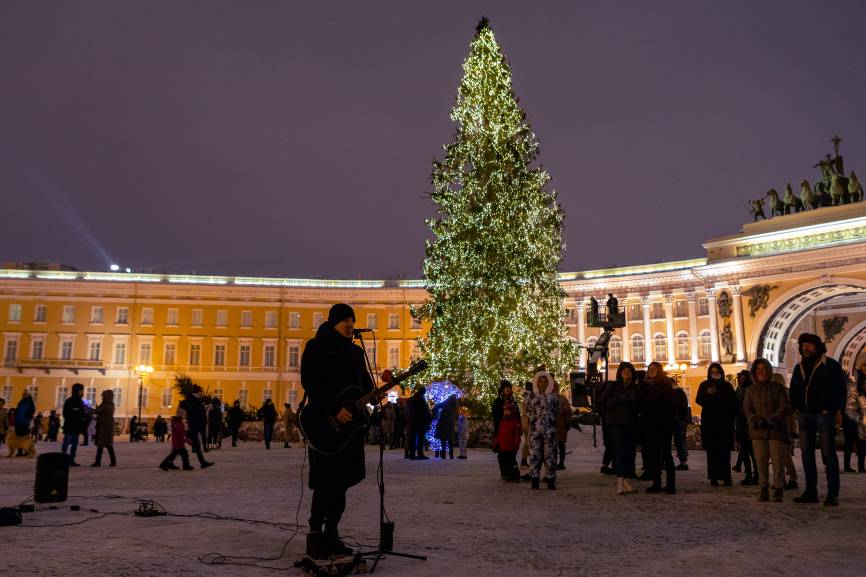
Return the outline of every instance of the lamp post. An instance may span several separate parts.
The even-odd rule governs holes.
[[[138,392],[138,422],[141,423],[141,417],[143,397],[143,388],[145,377],[154,370],[152,366],[142,364],[137,367],[139,389]]]

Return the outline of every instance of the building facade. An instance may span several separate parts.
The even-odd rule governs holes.
[[[3,336],[3,364],[0,368],[0,395],[14,406],[25,387],[32,392],[40,412],[60,408],[73,383],[82,382],[87,398],[96,402],[102,389],[114,388],[118,418],[129,417],[141,410],[146,419],[171,413],[178,400],[173,384],[175,374],[186,373],[223,401],[239,399],[244,406],[260,406],[265,398],[296,404],[302,396],[299,373],[301,353],[334,302],[348,302],[355,308],[358,325],[375,329],[375,338],[365,343],[377,370],[408,366],[417,351],[417,340],[425,328],[411,316],[409,306],[426,299],[422,281],[352,281],[8,269],[0,270],[0,330]],[[644,368],[651,360],[677,366],[676,374],[692,398],[711,361],[721,362],[727,372],[737,372],[758,356],[767,357],[786,377],[797,362],[796,338],[802,331],[814,332],[827,339],[829,351],[850,372],[856,365],[866,343],[866,204],[860,203],[805,212],[745,225],[740,233],[706,242],[704,258],[633,267],[560,274],[566,295],[567,325],[574,340],[590,348],[599,330],[585,326],[590,295],[603,302],[609,292],[616,295],[628,321],[625,327],[617,330],[609,345],[610,368],[625,360]],[[152,366],[153,372],[139,374],[138,365]],[[586,369],[585,350],[575,368]]]

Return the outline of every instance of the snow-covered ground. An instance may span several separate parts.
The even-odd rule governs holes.
[[[427,562],[387,556],[375,573],[404,576],[493,575],[686,576],[866,576],[866,474],[843,474],[840,508],[794,504],[790,492],[782,504],[756,502],[756,487],[711,488],[705,478],[704,452],[692,451],[689,471],[678,475],[678,495],[615,495],[615,480],[598,474],[601,447],[592,449],[591,434],[571,432],[566,471],[561,471],[557,491],[530,491],[529,484],[501,483],[493,453],[474,449],[467,461],[406,461],[400,451],[386,452],[387,512],[396,523],[395,550],[428,555]],[[67,507],[25,514],[24,526],[0,527],[0,565],[3,575],[26,576],[252,576],[275,574],[271,568],[203,564],[198,557],[212,553],[237,556],[278,557],[293,531],[301,488],[300,473],[305,451],[249,444],[208,453],[217,466],[206,470],[163,472],[156,467],[169,445],[117,443],[119,467],[72,469]],[[377,451],[368,446],[368,479],[348,493],[350,504],[341,528],[353,541],[371,545],[376,541],[378,496],[375,478]],[[16,505],[32,494],[35,460],[4,457],[0,461],[0,506]],[[239,521],[176,516],[145,518],[101,513],[131,511],[137,498],[155,499],[174,515],[206,513],[286,524],[280,527]],[[292,562],[303,554],[310,493],[304,490],[298,518],[302,529],[279,559],[258,563],[293,575]],[[84,466],[92,463],[94,448],[80,448],[79,460]],[[53,443],[39,443],[40,452],[55,450]],[[75,503],[83,507],[78,513],[67,508]]]

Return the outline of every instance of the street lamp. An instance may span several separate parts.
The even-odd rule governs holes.
[[[153,367],[149,365],[143,365],[143,364],[136,367],[136,371],[138,374],[138,382],[139,386],[138,397],[138,422],[141,423],[141,417],[143,397],[143,388],[145,377],[154,371]]]

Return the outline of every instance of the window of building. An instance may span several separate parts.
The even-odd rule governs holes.
[[[225,401],[224,394],[224,389],[218,387],[213,390],[212,396],[216,398],[220,399],[221,403]]]
[[[97,340],[91,340],[89,344],[89,354],[88,358],[92,361],[97,361],[101,360],[101,341]]]
[[[635,320],[633,321],[643,320],[643,312],[641,304],[633,304],[629,306],[628,316],[628,320]]]
[[[393,344],[388,346],[388,367],[395,368],[400,366],[400,349],[399,345]]]
[[[240,389],[238,392],[238,399],[242,408],[247,408],[248,404],[248,400],[249,392],[247,389]]]
[[[176,308],[168,308],[166,315],[166,326],[178,326],[179,322],[179,310]]]
[[[6,340],[6,345],[4,359],[6,363],[12,363],[17,360],[18,352],[18,342],[17,338],[11,338]]]
[[[622,362],[622,342],[619,337],[613,336],[609,342],[608,356],[610,364],[618,364]]]
[[[651,317],[653,320],[665,318],[664,309],[664,304],[661,302],[652,302],[652,309]]]
[[[162,388],[162,395],[161,404],[163,408],[171,408],[173,403],[173,392],[171,388]]]
[[[411,329],[416,330],[420,330],[421,328],[421,319],[413,315],[411,318]]]
[[[374,329],[378,329],[378,315],[375,313],[368,313],[366,316],[366,328]]]
[[[203,327],[203,309],[193,309],[191,312],[191,326],[196,327]]]
[[[241,344],[239,348],[239,367],[250,367],[250,361],[251,345],[247,344]]]
[[[263,390],[262,395],[262,405],[267,399],[272,399],[273,395],[273,393],[272,389],[267,388]]]
[[[248,310],[241,311],[241,327],[246,328],[251,328],[253,324],[252,319],[252,311]]]
[[[588,352],[591,352],[597,343],[598,337],[594,336],[587,338],[586,344],[586,348]]]
[[[698,303],[699,315],[705,316],[709,314],[708,298],[699,298]]]
[[[71,337],[65,337],[61,339],[60,348],[60,358],[63,360],[71,360],[72,358],[73,343]]]
[[[91,313],[90,324],[103,324],[104,314],[104,308],[101,306],[92,306],[91,309]]]
[[[277,328],[278,324],[277,313],[276,311],[265,311],[265,327],[269,329]]]
[[[153,325],[154,313],[154,309],[151,307],[144,307],[141,311],[141,324],[146,326]]]
[[[399,313],[389,313],[388,322],[388,326],[389,330],[395,330],[399,329]]]
[[[121,365],[125,364],[126,352],[126,342],[118,342],[114,344],[114,364],[118,364]]]
[[[6,401],[7,399],[7,405],[13,397],[12,392],[12,385],[9,383],[5,383],[2,389],[3,393],[3,397]]]
[[[301,323],[301,314],[298,312],[289,312],[289,329],[300,329]]]
[[[653,338],[653,355],[655,359],[659,360],[667,358],[667,345],[666,336],[661,333],[657,333]]]
[[[41,323],[46,322],[47,316],[47,309],[46,305],[36,305],[34,313],[34,322]]]
[[[176,343],[172,342],[173,343],[166,343],[164,346],[164,364],[170,366],[175,365],[176,361]]]
[[[69,388],[65,386],[57,386],[56,392],[55,407],[63,407],[65,401],[69,396]]]
[[[128,307],[118,307],[116,317],[116,324],[123,325],[128,324]]]
[[[675,337],[676,345],[676,360],[688,360],[690,357],[690,339],[688,333],[684,331],[679,331]]]
[[[139,386],[137,389],[137,407],[140,407],[144,409],[148,408],[148,404],[149,394],[148,387],[143,386]]]
[[[688,304],[686,300],[676,300],[674,303],[674,313],[676,317],[688,317]]]
[[[38,407],[39,386],[34,384],[30,384],[26,388],[30,393],[35,405],[36,404]]]
[[[85,399],[88,400],[93,407],[96,407],[97,403],[96,402],[96,386],[87,386],[85,389]]]
[[[152,344],[148,342],[144,343],[140,343],[139,350],[139,359],[138,357],[139,364],[150,365],[152,361]]]
[[[201,345],[197,343],[192,343],[194,344],[190,344],[189,353],[189,365],[197,368],[200,364],[201,356]]]
[[[62,322],[65,324],[73,324],[75,321],[75,305],[66,305],[63,307],[63,311]]]
[[[711,356],[711,332],[708,330],[702,330],[699,336],[699,357],[704,360],[709,360]]]
[[[300,363],[300,349],[299,345],[289,345],[288,350],[288,366],[291,368],[298,368]]]
[[[294,407],[298,406],[297,405],[297,391],[293,389],[287,389],[287,401],[285,401]]]
[[[123,396],[123,388],[119,387],[116,387],[112,389],[114,393],[114,399],[115,407],[119,407],[123,406],[124,397]]]
[[[216,327],[224,328],[228,326],[228,313],[226,309],[221,309],[216,311]]]
[[[374,368],[377,366],[376,349],[372,343],[368,343],[365,350],[370,363]]]
[[[275,345],[271,344],[266,344],[268,345],[264,345],[263,356],[263,367],[275,367]]]
[[[324,317],[323,313],[317,312],[313,314],[313,327],[314,329],[318,329],[321,324],[322,324]]]
[[[13,303],[8,305],[8,322],[13,323],[18,323],[21,321],[22,309],[22,305]]]
[[[414,362],[419,359],[419,349],[417,341],[413,341],[410,346],[410,362]]]
[[[44,341],[41,337],[39,338],[34,338],[31,342],[31,359],[38,360],[43,359],[44,353]]]
[[[214,350],[214,366],[221,367],[225,365],[225,350],[226,348],[224,344],[216,344]]]

